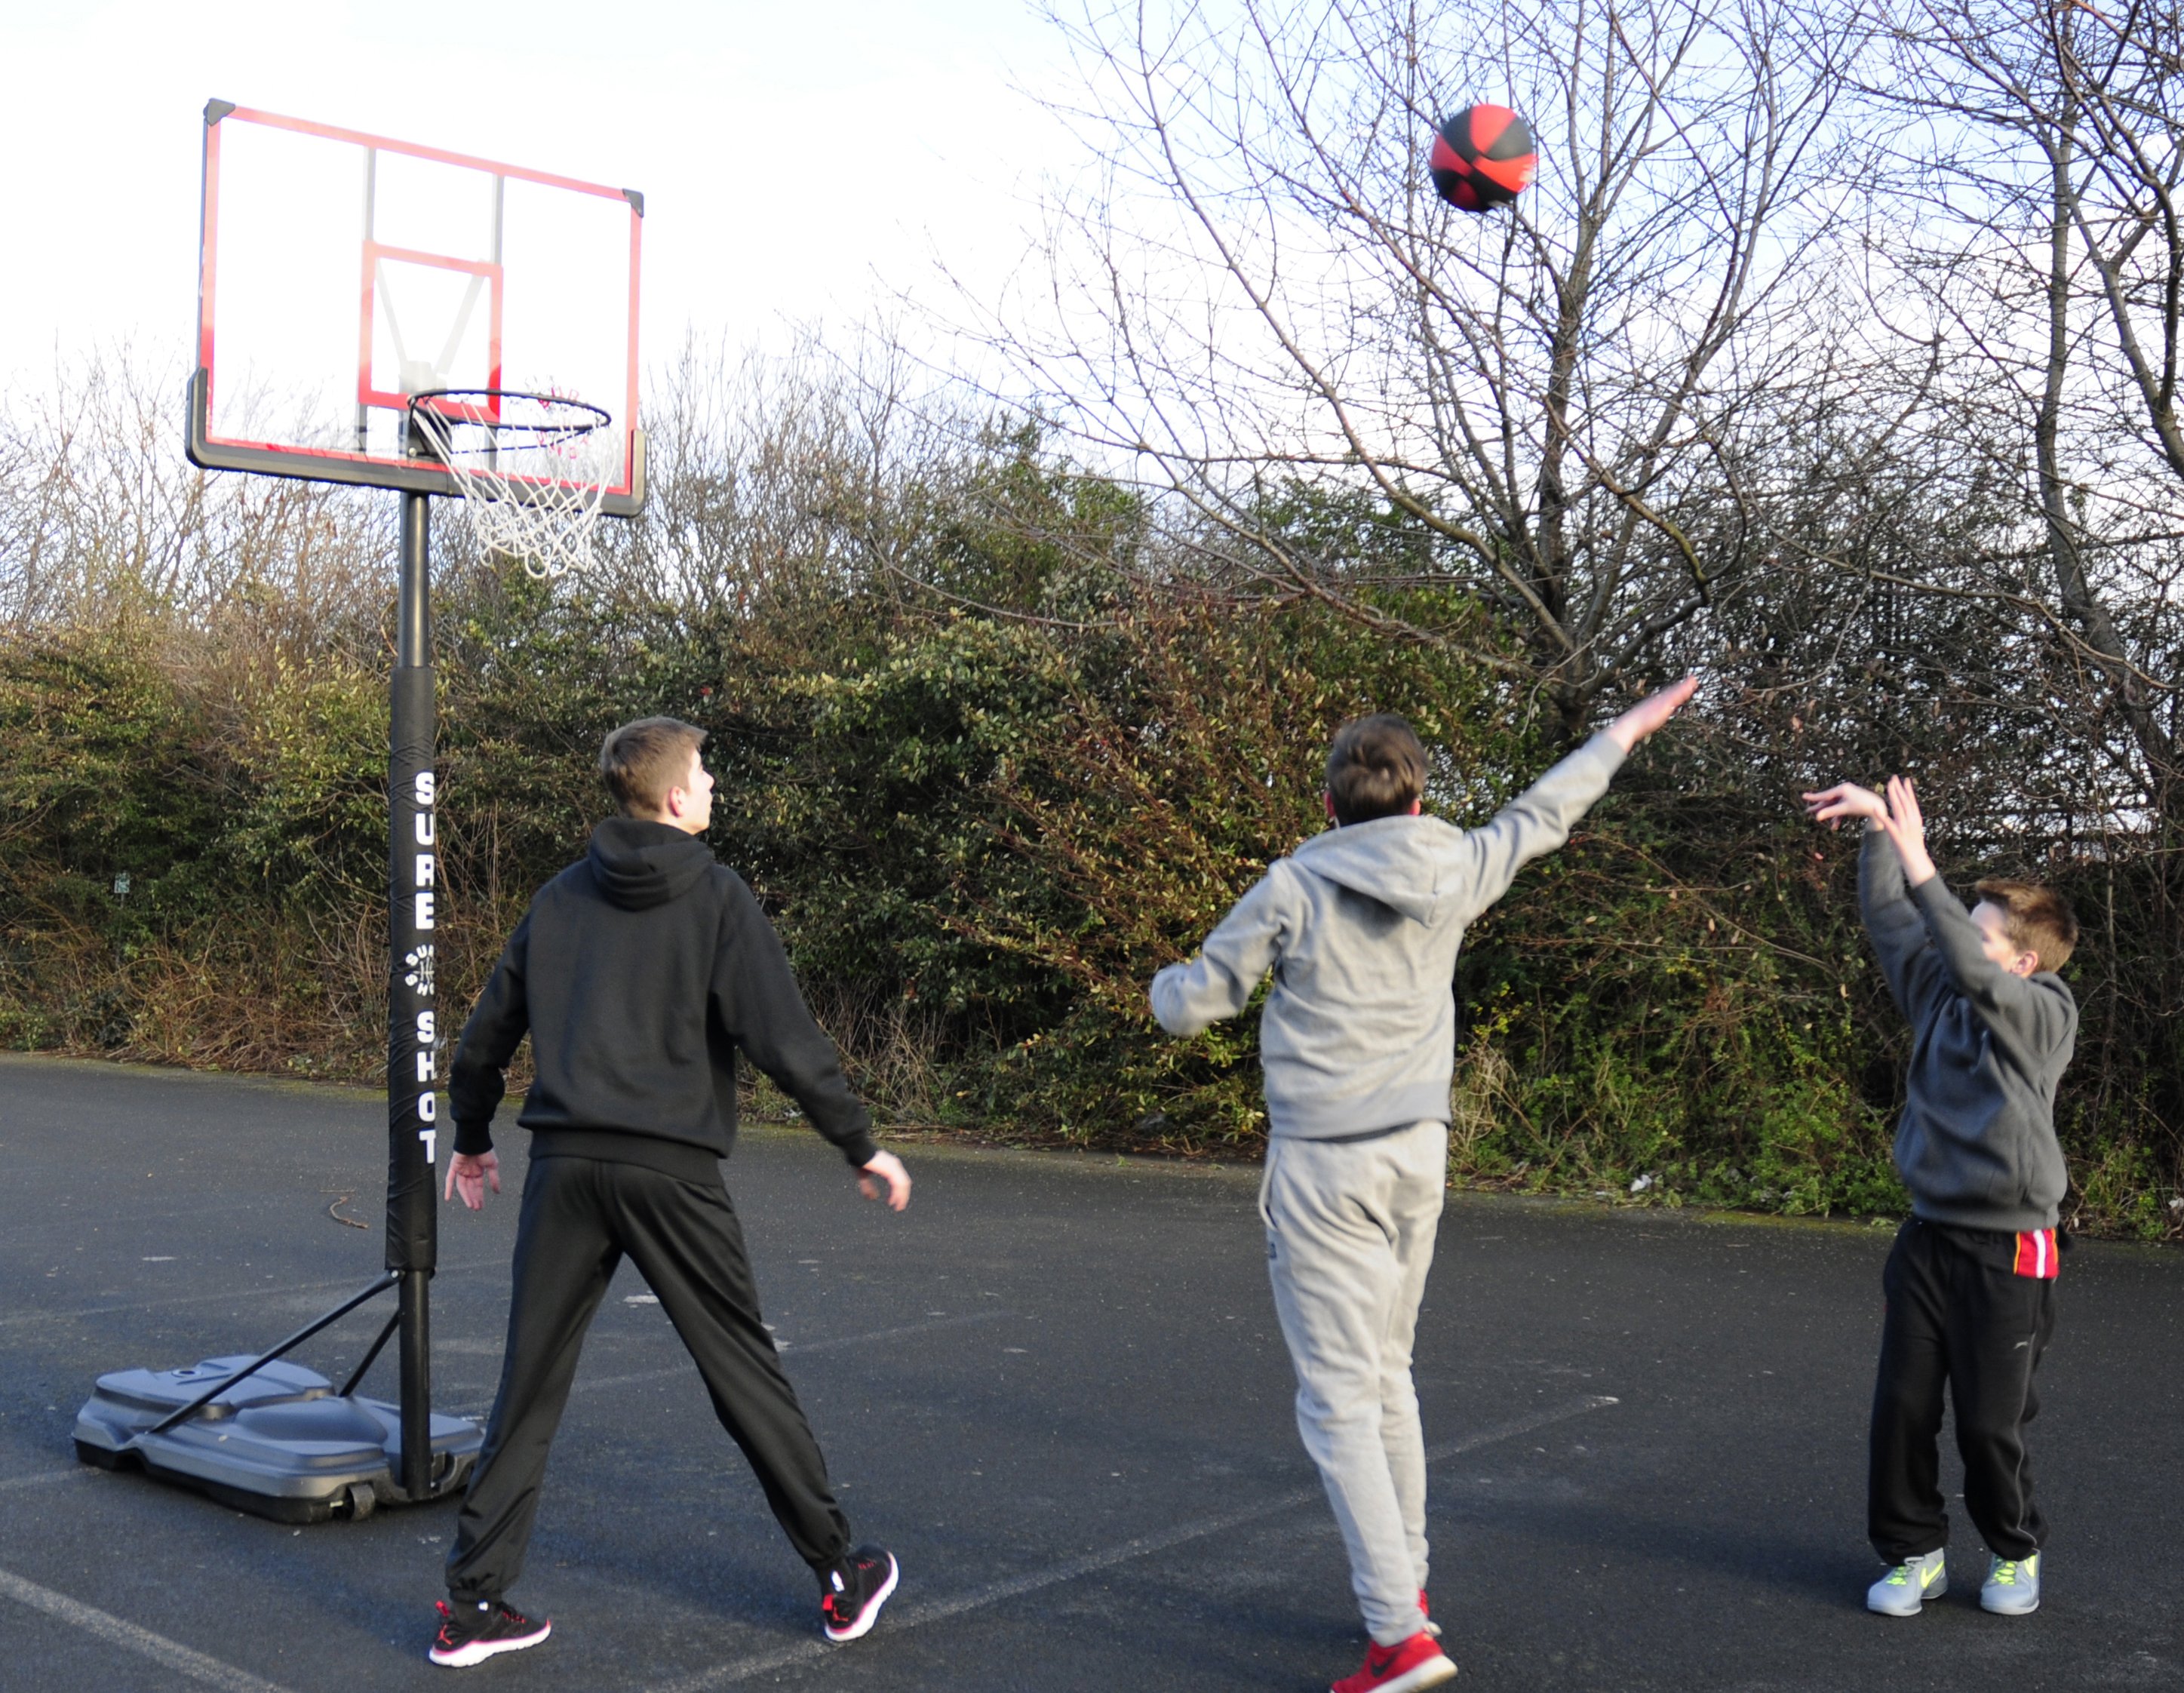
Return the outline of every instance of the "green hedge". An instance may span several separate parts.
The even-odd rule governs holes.
[[[591,769],[602,730],[632,716],[668,711],[706,725],[721,783],[712,844],[760,890],[811,993],[885,1117],[1022,1141],[1223,1155],[1251,1150],[1262,1131],[1252,1018],[1177,1043],[1148,1021],[1145,981],[1192,947],[1274,856],[1318,827],[1318,766],[1333,727],[1367,708],[1402,711],[1437,751],[1429,805],[1458,822],[1482,819],[1566,749],[1517,691],[1477,610],[1424,590],[1383,609],[1450,638],[1421,643],[1300,598],[1285,604],[1126,576],[1084,562],[1092,549],[955,532],[929,567],[1016,596],[1022,615],[996,615],[867,583],[816,593],[805,584],[709,613],[635,596],[556,590],[482,567],[453,573],[439,604],[448,983],[458,999],[475,992],[532,889],[577,853],[603,803]],[[149,605],[90,625],[44,623],[0,638],[0,1039],[17,1046],[373,1079],[382,1061],[384,680],[370,621],[276,643]],[[1703,717],[1650,743],[1566,850],[1534,867],[1469,935],[1457,981],[1463,1028],[1455,1109],[1457,1173],[1484,1185],[1816,1214],[1899,1211],[1888,1152],[1905,1039],[1855,922],[1853,840],[1811,832],[1787,796],[1733,777]],[[2061,866],[2091,922],[2078,964],[2086,1033],[2061,1108],[2081,1227],[2146,1237],[2174,1231],[2180,1040],[2168,1004],[2158,854]],[[1123,527],[1114,505],[1048,510],[1050,525]]]

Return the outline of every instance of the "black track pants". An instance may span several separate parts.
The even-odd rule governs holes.
[[[636,1264],[696,1363],[722,1423],[746,1456],[794,1548],[817,1571],[848,1548],[849,1527],[833,1495],[821,1452],[763,1324],[738,1222],[724,1188],[698,1185],[635,1165],[556,1156],[531,1164],[523,1192],[503,1372],[479,1461],[469,1485],[447,1567],[448,1590],[458,1601],[499,1601],[519,1578],[534,1521],[548,1451],[571,1389],[584,1334],[624,1254]]]
[[[2035,1501],[2023,1430],[2038,1411],[2034,1373],[2053,1334],[2054,1279],[2015,1273],[2025,1236],[1929,1224],[1914,1217],[1901,1228],[1884,1273],[1886,1310],[1871,1424],[1868,1532],[1876,1552],[1891,1565],[1943,1547],[1949,1530],[1939,1482],[1938,1440],[1946,1384],[1953,1406],[1969,1514],[1991,1552],[2019,1560],[2040,1550],[2046,1528]]]

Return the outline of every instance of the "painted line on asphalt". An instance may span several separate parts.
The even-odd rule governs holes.
[[[281,1686],[54,1590],[0,1568],[0,1595],[197,1682],[230,1693],[288,1693]]]
[[[92,1467],[78,1463],[68,1468],[45,1471],[0,1479],[0,1492],[31,1488],[70,1481],[93,1473]]]
[[[0,1317],[0,1328],[44,1322],[63,1322],[81,1317],[126,1312],[137,1312],[230,1300],[243,1302],[268,1295],[283,1296],[330,1289],[359,1287],[363,1278],[349,1274],[340,1278],[302,1283],[285,1282],[269,1276],[269,1285],[205,1294],[175,1295],[159,1299],[130,1300],[58,1312],[32,1311]],[[456,1273],[501,1266],[505,1261],[498,1258],[481,1262],[441,1266],[438,1273]]]
[[[785,1359],[796,1360],[814,1354],[905,1339],[1012,1317],[1017,1314],[1007,1310],[983,1310],[883,1330],[811,1341],[778,1341],[777,1348]],[[589,1378],[580,1377],[572,1386],[571,1392],[604,1389],[695,1375],[695,1365],[686,1357],[676,1365],[633,1373]],[[447,1410],[444,1414],[482,1417],[490,1410],[488,1406],[460,1411]]]
[[[950,1618],[1194,1541],[1234,1529],[1325,1498],[1323,1488],[1316,1482],[1249,1506],[1187,1523],[1023,1575],[996,1582],[954,1598],[889,1613],[882,1624],[890,1634]],[[821,1640],[808,1640],[789,1647],[710,1668],[650,1689],[648,1693],[704,1693],[770,1672],[822,1659],[840,1649]],[[1613,1396],[1593,1395],[1427,1450],[1427,1463],[1436,1463],[1616,1405]]]
[[[778,1351],[798,1357],[872,1343],[912,1337],[929,1333],[973,1326],[993,1321],[1014,1317],[1017,1314],[1006,1309],[988,1308],[972,1312],[926,1319],[912,1324],[866,1334],[810,1341],[777,1341]]]

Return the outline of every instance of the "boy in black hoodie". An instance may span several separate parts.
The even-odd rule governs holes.
[[[448,1083],[456,1134],[446,1189],[476,1211],[500,1183],[489,1128],[514,1049],[530,1033],[536,1076],[517,1121],[533,1135],[518,1232],[503,1372],[480,1457],[460,1514],[432,1662],[458,1668],[542,1641],[551,1629],[504,1602],[521,1572],[549,1444],[570,1390],[583,1335],[624,1254],[634,1261],[696,1362],[722,1423],[752,1464],[778,1522],[820,1580],[823,1633],[838,1643],[866,1634],[898,1581],[896,1560],[878,1546],[853,1546],[815,1440],[762,1321],[741,1234],[720,1169],[736,1137],[736,1055],[740,1050],[798,1103],[813,1128],[844,1153],[866,1195],[904,1209],[911,1182],[899,1159],[877,1147],[831,1043],[805,1009],[777,938],[747,886],[696,838],[710,824],[713,780],[699,755],[705,732],[671,718],[646,718],[607,736],[599,769],[623,814],[599,825],[587,855],[542,888],[515,930],[462,1034]]]
[[[2052,1115],[2057,1084],[2072,1054],[2078,1018],[2073,994],[2056,972],[2075,948],[2078,924],[2059,894],[2033,883],[1984,880],[1969,914],[1942,883],[1925,844],[1923,817],[1910,782],[1892,777],[1886,798],[1850,782],[1804,798],[1817,821],[1866,818],[1859,894],[1867,933],[1915,1037],[1893,1156],[1913,1202],[1885,1269],[1886,1316],[1871,1425],[1868,1532],[1888,1571],[1867,1592],[1869,1610],[1907,1617],[1946,1591],[1947,1518],[1939,1484],[1937,1441],[1946,1383],[1964,1469],[1966,1508],[1992,1553],[1980,1603],[1989,1612],[2018,1617],[2038,1608],[2044,1522],[2035,1501],[2023,1431],[2038,1409],[2033,1377],[2053,1333],[2059,1209],[2068,1183]]]

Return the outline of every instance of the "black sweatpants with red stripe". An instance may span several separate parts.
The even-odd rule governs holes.
[[[816,1572],[831,1566],[849,1546],[849,1526],[833,1496],[820,1450],[762,1321],[738,1221],[723,1186],[693,1183],[638,1165],[559,1156],[534,1160],[526,1174],[514,1260],[514,1282],[500,1384],[447,1562],[447,1588],[457,1602],[498,1601],[520,1576],[536,1514],[548,1451],[572,1385],[583,1337],[623,1256],[633,1260],[697,1365],[719,1420],[746,1456],[793,1547]]]
[[[2024,1234],[1940,1225],[1913,1217],[1902,1226],[1884,1272],[1886,1312],[1872,1417],[1869,1492],[1869,1535],[1876,1551],[1890,1565],[1942,1548],[1949,1527],[1939,1483],[1939,1439],[1945,1389],[1953,1408],[1957,1444],[1964,1465],[1966,1509],[1991,1552],[2007,1559],[2023,1559],[2041,1549],[2046,1525],[2036,1503],[2023,1432],[2039,1408],[2034,1378],[2053,1329],[2057,1230]]]

